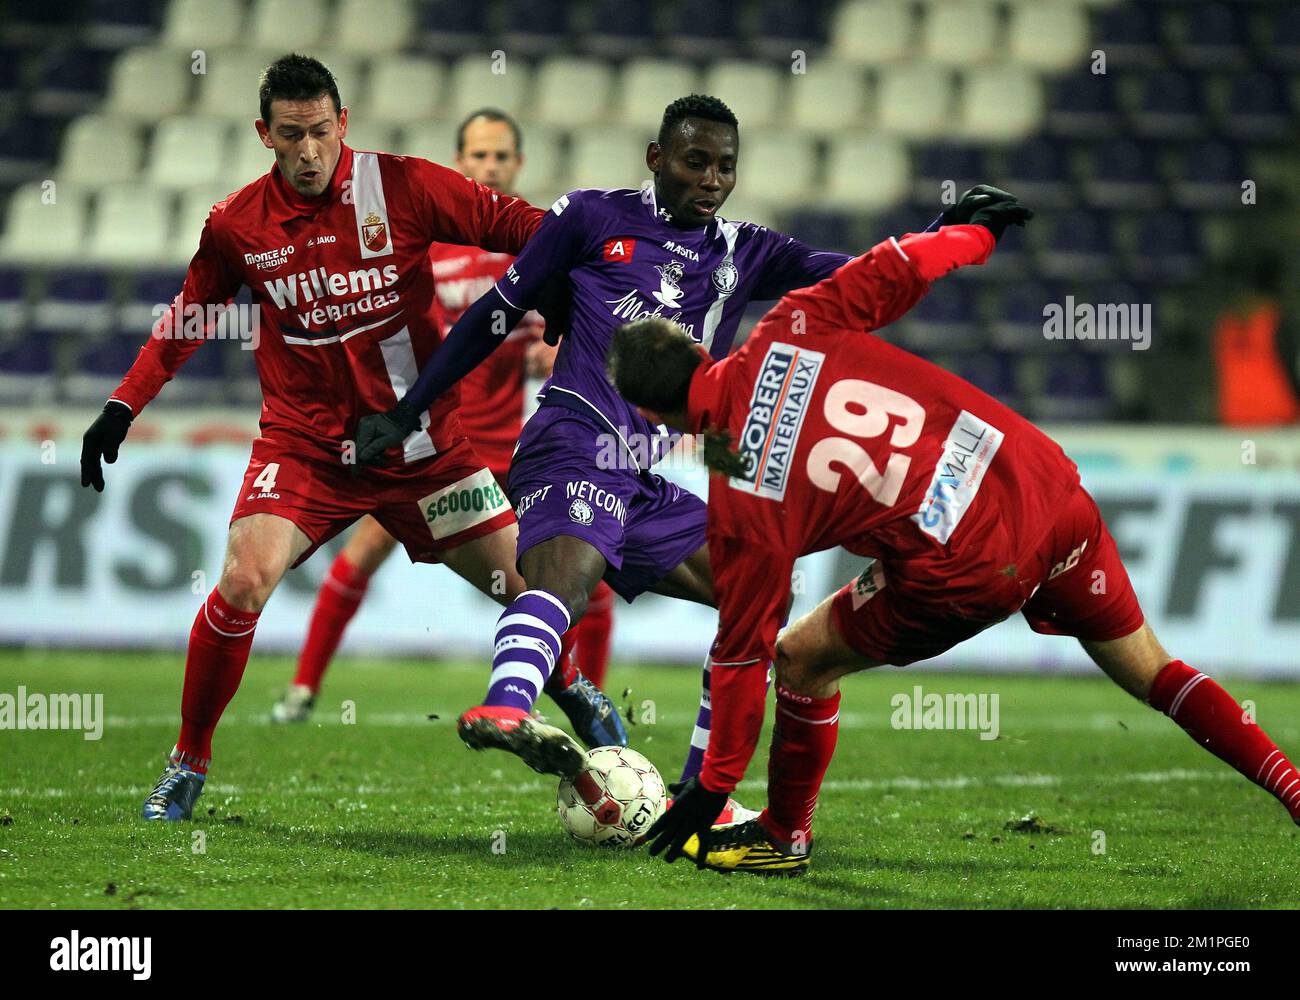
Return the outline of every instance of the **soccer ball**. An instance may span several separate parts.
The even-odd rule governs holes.
[[[667,798],[663,780],[653,764],[639,752],[626,747],[607,746],[588,750],[582,770],[573,778],[563,778],[559,787],[557,811],[563,825],[574,838],[585,843],[607,846],[631,847],[639,843],[649,828],[665,811]]]

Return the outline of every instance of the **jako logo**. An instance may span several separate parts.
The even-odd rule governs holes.
[[[56,937],[51,942],[50,968],[54,971],[84,972],[89,971],[131,971],[133,979],[139,981],[148,980],[151,975],[151,937],[81,937],[79,931],[72,930],[69,937]]]

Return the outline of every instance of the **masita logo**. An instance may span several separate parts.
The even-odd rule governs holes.
[[[733,477],[729,484],[734,488],[779,501],[784,498],[794,454],[802,425],[825,354],[774,341],[769,347],[756,379],[748,416],[740,436],[739,454],[749,471],[745,477]]]
[[[73,929],[67,937],[56,937],[51,942],[50,968],[54,971],[79,972],[131,972],[134,980],[141,981],[150,979],[152,942],[150,937],[114,937],[82,936],[79,931]]]

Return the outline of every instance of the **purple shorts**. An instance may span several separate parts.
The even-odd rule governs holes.
[[[592,420],[560,406],[542,406],[526,425],[509,469],[508,492],[519,523],[517,558],[530,548],[560,534],[582,539],[600,551],[608,565],[603,579],[627,602],[651,588],[706,542],[707,507],[702,499],[655,473],[639,471],[610,445],[611,431],[598,427]]]

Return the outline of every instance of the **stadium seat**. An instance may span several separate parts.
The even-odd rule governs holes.
[[[1300,6],[1287,5],[1273,11],[1269,28],[1265,35],[1267,39],[1265,50],[1269,65],[1274,68],[1293,70],[1300,68]]]
[[[245,6],[242,0],[169,0],[159,41],[165,47],[185,50],[217,48],[236,45],[240,42]]]
[[[460,118],[474,110],[483,107],[498,107],[517,116],[523,116],[532,109],[528,105],[528,98],[531,93],[531,72],[527,64],[518,58],[503,54],[499,60],[487,52],[468,54],[457,60],[452,69],[448,107],[451,117]],[[495,66],[504,71],[493,72]]]
[[[1056,342],[1044,338],[1045,309],[1050,303],[1064,307],[1066,292],[1061,286],[1034,280],[1019,280],[1008,283],[998,290],[990,315],[990,343],[995,349],[1008,350],[1024,355],[1056,349]]]
[[[826,135],[834,134],[841,130],[865,127],[868,123],[869,92],[864,72],[853,63],[813,58],[809,63],[805,74],[792,75],[788,85],[789,103],[787,118],[790,128]]]
[[[424,0],[417,7],[418,26],[417,30],[421,48],[436,54],[453,55],[483,49],[486,32],[486,17],[488,10],[487,4],[465,3],[461,0]]]
[[[917,31],[913,5],[905,0],[849,0],[836,7],[828,34],[831,40],[830,55],[846,61],[863,65],[876,66],[899,62],[911,54]]]
[[[321,42],[327,20],[327,7],[324,0],[253,0],[248,22],[247,41],[250,46],[276,50],[277,52],[296,51],[308,51]]]
[[[178,209],[168,233],[168,237],[160,263],[182,268],[188,264],[198,247],[203,227],[214,205],[224,200],[233,191],[224,185],[216,185],[187,190],[180,195]]]
[[[986,142],[1008,142],[1026,137],[1040,127],[1044,114],[1043,93],[1039,77],[1027,68],[1011,66],[994,66],[972,69],[966,74],[957,99],[957,131],[964,136]]]
[[[453,159],[456,149],[456,134],[457,123],[449,121],[425,121],[418,123],[412,123],[401,130],[398,140],[402,153],[427,159],[449,166],[453,166]],[[531,138],[534,130],[530,129],[525,136],[526,149],[524,154],[528,153],[527,144]]]
[[[1101,208],[1134,209],[1159,206],[1164,200],[1164,190],[1159,178],[1158,167],[1151,146],[1132,140],[1121,139],[1083,144],[1084,157],[1089,163],[1088,175],[1082,183],[1082,190],[1089,203]]]
[[[1144,213],[1137,218],[1134,231],[1135,235],[1128,266],[1128,273],[1138,280],[1173,282],[1186,280],[1192,276],[1203,251],[1200,230],[1191,214],[1171,210]]]
[[[118,325],[120,329],[135,331],[142,341],[160,315],[160,307],[170,304],[181,291],[186,272],[181,269],[151,269],[133,275],[124,301],[118,312]],[[191,234],[193,246],[197,248],[198,236],[197,231]]]
[[[1061,141],[1039,135],[1032,137],[986,156],[984,176],[1001,178],[1005,182],[1003,186],[1017,194],[1025,203],[1041,210],[1067,206],[1074,195],[1075,189],[1070,180]]]
[[[575,128],[592,125],[605,120],[614,77],[608,64],[596,60],[566,57],[555,57],[544,60],[537,69],[533,84],[535,103],[530,118],[550,125]]]
[[[879,128],[888,133],[914,139],[932,139],[951,135],[953,126],[953,92],[951,75],[945,68],[919,63],[904,64],[880,70],[876,99],[876,121]]]
[[[415,17],[410,0],[340,0],[332,32],[328,36],[331,42],[364,54],[386,54],[405,48],[411,37],[415,24]],[[383,55],[376,63],[382,65]]]
[[[1108,356],[1076,349],[1069,352],[1044,356],[1041,363],[1043,369],[1042,392],[1035,398],[1033,406],[1035,415],[1040,420],[1095,420],[1105,417],[1112,406],[1107,375]]]
[[[43,329],[75,331],[79,333],[93,334],[105,332],[114,324],[115,305],[109,275],[102,270],[78,268],[69,270],[55,271],[46,275],[44,294],[33,309],[33,324]]]
[[[567,0],[503,0],[498,9],[502,21],[502,47],[513,54],[531,57],[564,52],[566,41],[570,38]]]
[[[978,348],[980,330],[975,315],[972,285],[958,281],[942,281],[934,284],[928,294],[910,311],[902,322],[906,329],[906,343],[922,350],[942,350],[973,349]]]
[[[125,372],[131,367],[149,334],[149,329],[121,328],[103,336],[88,339],[77,353],[74,369],[65,380],[65,393],[70,402],[90,406],[102,405],[103,400],[116,388]]]
[[[530,124],[523,136],[523,147],[524,163],[520,177],[521,189],[525,196],[530,192],[548,193],[555,191],[563,181],[565,163],[563,134],[559,130]],[[450,165],[452,161],[449,156],[443,161]],[[454,142],[448,142],[449,146],[454,148]]]
[[[1173,172],[1170,181],[1174,202],[1178,207],[1186,209],[1208,210],[1228,208],[1241,205],[1242,182],[1248,175],[1238,147],[1216,140],[1191,144],[1184,148],[1176,159],[1176,168]]]
[[[855,220],[848,212],[832,211],[817,207],[781,213],[778,230],[789,234],[816,248],[851,253],[860,251],[863,247],[857,236]]]
[[[9,197],[6,228],[0,247],[0,258],[13,261],[34,262],[58,261],[64,264],[80,260],[84,252],[87,211],[87,193],[69,184],[59,184],[53,189],[54,203],[46,202],[48,188],[42,183],[32,183],[18,189]]]
[[[1232,76],[1227,82],[1226,104],[1220,117],[1220,126],[1224,133],[1234,138],[1249,141],[1282,140],[1297,135],[1297,122],[1293,106],[1281,78],[1265,71]]]
[[[1149,4],[1121,3],[1102,10],[1096,20],[1093,47],[1105,53],[1108,70],[1127,67],[1157,67],[1163,60],[1163,46],[1153,7]]]
[[[29,324],[29,310],[26,291],[26,269],[9,266],[0,266],[0,337],[24,330]]]
[[[108,264],[134,264],[157,262],[163,258],[171,230],[173,197],[147,184],[110,186],[98,192],[92,225],[86,241],[87,255],[92,262]]]
[[[666,106],[678,98],[695,92],[699,76],[692,64],[682,61],[648,58],[640,58],[628,61],[621,69],[616,108],[616,119],[630,125],[639,125],[655,133]]]
[[[1176,8],[1165,15],[1165,37],[1172,45],[1180,63],[1188,67],[1212,69],[1218,71],[1243,68],[1249,61],[1246,25],[1241,11],[1221,3],[1191,3]]]
[[[938,207],[944,204],[955,204],[955,200],[968,188],[989,179],[983,169],[979,150],[976,146],[947,143],[926,143],[918,148],[913,159],[914,182],[912,195],[921,204]],[[953,201],[945,203],[943,199],[946,194],[951,194]]]
[[[102,110],[107,113],[154,119],[180,112],[189,103],[191,88],[190,56],[187,52],[151,47],[129,50],[119,56],[111,69],[106,100]]]
[[[789,73],[770,65],[736,60],[721,60],[711,64],[705,73],[704,91],[721,99],[735,114],[742,129],[759,128],[777,124],[781,111],[783,84]]]
[[[715,60],[736,55],[740,50],[739,40],[741,33],[738,5],[733,3],[718,3],[713,0],[681,0],[675,5],[665,5],[666,13],[665,25],[668,37],[665,41],[665,48],[673,57],[703,60]]]
[[[445,86],[445,73],[441,63],[429,59],[393,56],[373,60],[371,66],[368,96],[363,105],[354,105],[364,116],[387,122],[400,123],[417,123],[425,120],[439,118]],[[344,100],[350,104],[355,99],[349,97]]]
[[[1006,405],[1017,408],[1021,405],[1018,384],[1018,355],[982,350],[962,353],[954,358],[951,369],[955,374]]]
[[[212,183],[221,179],[226,174],[226,165],[231,153],[231,126],[228,120],[197,117],[177,117],[161,121],[155,131],[147,166],[148,181],[162,188],[176,189],[193,187]]]
[[[54,354],[52,345],[56,335],[45,331],[31,330],[0,338],[0,405],[30,405],[49,402],[53,399],[56,387]]]
[[[352,51],[338,48],[313,50],[313,55],[327,67],[335,78],[342,105],[346,107],[354,103],[364,108],[370,104],[369,74],[365,72],[363,57]]]
[[[258,84],[261,73],[280,52],[238,47],[207,51],[206,73],[199,77],[198,98],[194,110],[203,115],[247,122],[259,116],[258,99]]]
[[[827,205],[870,211],[888,207],[905,197],[911,182],[911,169],[906,148],[900,140],[884,135],[849,135],[832,139],[829,145],[826,182],[821,201]]]
[[[984,0],[935,0],[926,6],[922,21],[919,56],[937,64],[951,66],[967,66],[984,62],[992,53],[999,34],[998,14],[992,3]]]
[[[1109,277],[1113,271],[1116,254],[1109,219],[1101,212],[1077,210],[1036,219],[1030,232],[1031,241],[1039,245],[1038,262],[1043,274],[1052,278],[1085,280]]]
[[[1154,138],[1193,138],[1202,135],[1205,125],[1205,107],[1204,96],[1199,81],[1184,73],[1170,70],[1144,74],[1129,81],[1133,92],[1129,116],[1131,128],[1138,135]]]
[[[1015,63],[1040,70],[1061,71],[1075,67],[1084,61],[1088,52],[1089,28],[1086,14],[1080,4],[1055,0],[1051,3],[1040,0],[1022,0],[1010,9],[1009,54]]]
[[[1045,119],[1046,131],[1055,136],[1104,137],[1119,134],[1121,119],[1113,76],[1109,74],[1081,73],[1067,74],[1047,82],[1046,113]]]
[[[651,129],[616,127],[598,131],[584,130],[571,134],[568,183],[564,185],[566,190],[585,188],[635,188],[651,177],[645,162],[646,145],[654,133]]]
[[[788,61],[795,50],[810,53],[824,51],[826,40],[823,15],[826,2],[791,3],[787,0],[759,0],[755,14],[755,33],[750,46],[759,58]]]
[[[141,168],[143,144],[140,126],[133,119],[94,114],[76,118],[66,130],[59,162],[58,179],[88,187],[134,180]]]
[[[745,132],[738,172],[739,186],[745,198],[767,206],[784,205],[790,206],[817,199],[817,192],[814,186],[817,157],[811,141],[787,130],[757,130]]]
[[[231,152],[226,164],[226,171],[223,181],[227,193],[233,192],[268,172],[274,164],[274,152],[263,145],[259,136],[251,125],[235,125],[231,141]],[[350,145],[351,139],[343,140]]]
[[[30,97],[31,107],[38,112],[65,115],[89,110],[100,102],[111,64],[116,57],[114,52],[75,47],[71,48],[53,48],[47,51],[43,60],[39,84]]]
[[[654,0],[598,0],[587,7],[578,8],[589,11],[589,17],[582,33],[585,47],[593,55],[606,58],[634,58],[654,48]]]
[[[400,153],[406,152],[397,145],[397,130],[385,123],[371,119],[361,119],[354,125],[350,119],[344,142],[354,150]]]

